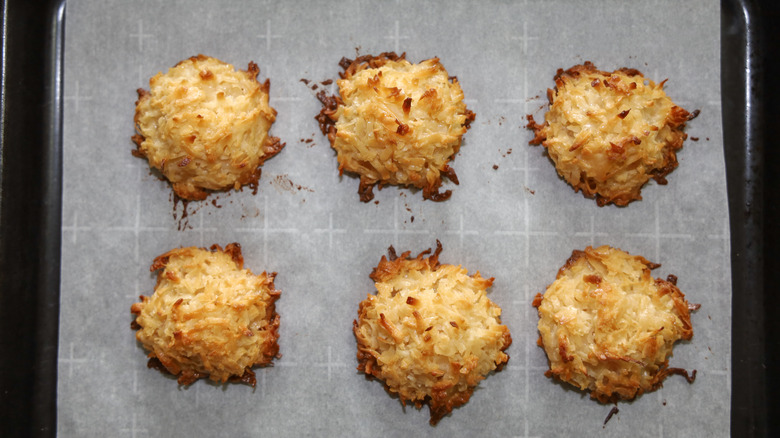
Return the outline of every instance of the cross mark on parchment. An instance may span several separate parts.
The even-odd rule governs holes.
[[[523,104],[523,110],[521,116],[523,116],[528,113],[528,104],[531,102],[536,101],[536,99],[530,99],[526,97],[520,98],[513,98],[500,98],[494,99],[494,102],[500,104]],[[522,96],[528,96],[527,69],[525,65],[522,70],[522,91],[521,89]]]
[[[88,231],[93,228],[89,226],[83,226],[79,225],[78,214],[79,210],[77,208],[73,214],[73,218],[72,225],[64,226],[62,227],[63,231],[72,232],[72,243],[74,246],[77,242],[77,236],[78,232],[83,231]]]
[[[523,49],[522,53],[525,55],[528,49],[528,41],[539,40],[539,37],[533,36],[528,36],[527,21],[523,21],[523,34],[519,36],[514,36],[510,38],[513,40],[521,41]]]
[[[149,38],[153,38],[155,35],[144,33],[143,26],[143,20],[138,20],[138,33],[131,33],[129,36],[132,38],[137,38],[138,42],[139,52],[143,52],[144,48],[143,47],[144,39]]]
[[[409,39],[409,37],[405,35],[401,35],[400,31],[400,27],[399,20],[395,20],[394,29],[394,33],[391,35],[385,37],[385,39],[389,39],[393,40],[394,44],[394,49],[395,53],[400,55],[399,50],[400,52],[400,40],[405,39]]]
[[[654,231],[651,233],[627,233],[627,236],[632,237],[641,237],[654,239],[655,245],[655,259],[652,261],[658,264],[661,259],[661,239],[673,239],[677,240],[681,239],[693,241],[694,237],[693,235],[684,233],[661,233],[660,220],[659,203],[656,202],[654,209],[654,220],[655,218]]]
[[[263,237],[263,262],[264,270],[268,263],[268,238],[269,234],[284,233],[296,234],[300,231],[296,228],[276,228],[269,226],[268,220],[269,214],[269,207],[268,196],[264,196],[263,201],[264,205],[263,210],[263,227],[234,228],[236,232],[262,233]]]
[[[126,428],[120,429],[121,432],[130,433],[131,438],[136,438],[139,433],[148,434],[147,429],[139,428],[137,422],[137,416],[135,412],[133,412],[132,417],[131,428]]]
[[[76,358],[74,355],[74,342],[70,342],[69,357],[65,358],[59,358],[58,361],[59,363],[63,363],[68,365],[68,377],[72,379],[73,365],[76,364],[78,365],[86,363],[89,360],[85,357],[81,358]]]
[[[559,233],[555,231],[533,230],[530,229],[530,220],[529,203],[528,201],[529,195],[523,197],[523,214],[524,226],[523,230],[498,230],[494,233],[498,235],[519,236],[525,237],[524,265],[527,269],[530,265],[530,237],[546,237],[559,235]],[[514,168],[511,170],[521,170],[525,173],[524,177],[525,185],[527,188],[528,178],[528,173],[533,170],[538,170],[529,167],[528,153],[526,148],[525,164],[524,168]]]
[[[333,215],[332,211],[329,215],[329,219],[328,228],[322,228],[314,229],[314,233],[327,233],[329,240],[329,249],[333,249],[333,242],[334,234],[345,234],[347,229],[338,228],[334,228],[333,221]]]
[[[73,85],[74,93],[70,95],[63,97],[64,101],[68,102],[69,101],[73,102],[74,115],[79,113],[80,102],[84,102],[93,100],[91,96],[84,96],[80,94],[79,81],[75,80]]]
[[[709,239],[721,240],[723,245],[722,252],[722,261],[723,265],[721,273],[729,272],[729,265],[728,267],[729,256],[731,252],[730,249],[730,233],[729,222],[728,218],[724,218],[721,233],[717,234],[708,234],[707,237]]]
[[[328,345],[327,350],[327,362],[320,362],[312,364],[316,367],[323,367],[327,368],[327,376],[329,382],[331,380],[332,372],[333,368],[346,368],[347,364],[342,362],[334,361],[332,357],[332,347]]]
[[[455,235],[459,235],[459,246],[461,250],[463,247],[463,243],[465,235],[479,235],[478,231],[474,230],[466,230],[464,227],[464,217],[462,213],[459,214],[459,228],[454,230],[450,229],[445,231],[445,234]]]
[[[267,18],[266,23],[266,30],[265,34],[258,35],[257,38],[265,39],[266,45],[266,50],[269,51],[271,50],[271,43],[272,39],[281,39],[283,36],[272,34],[271,25],[271,20]]]
[[[399,246],[398,235],[425,235],[430,234],[430,230],[414,230],[402,229],[399,220],[399,198],[394,198],[393,221],[393,229],[364,229],[364,233],[369,234],[392,234],[393,238],[393,246],[397,248]]]
[[[608,237],[610,234],[603,232],[595,232],[595,219],[593,215],[590,215],[589,231],[583,232],[575,232],[574,236],[581,237],[589,237],[589,245],[595,248],[596,237]]]

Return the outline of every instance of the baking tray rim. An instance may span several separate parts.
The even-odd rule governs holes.
[[[3,4],[3,71],[1,112],[0,175],[0,316],[5,322],[0,333],[0,352],[4,358],[18,349],[29,353],[27,359],[11,365],[4,359],[0,379],[3,411],[16,420],[0,426],[3,436],[56,436],[56,405],[59,309],[62,178],[63,48],[66,0],[48,0],[43,7],[23,0],[6,0]],[[732,319],[732,393],[731,434],[768,435],[768,397],[765,385],[763,319],[763,216],[762,201],[764,176],[762,161],[764,123],[759,92],[764,60],[755,0],[721,0],[721,57],[723,108],[739,108],[745,111],[723,111],[724,151],[726,155],[731,238],[732,296],[739,290],[740,300],[733,300]],[[22,117],[22,123],[43,132],[37,143],[31,145],[22,136],[9,110],[36,102],[22,101],[8,88],[23,71],[18,71],[18,65],[38,65],[38,71],[33,72],[42,84],[42,99],[34,109]],[[32,226],[39,237],[37,247],[20,249],[19,227]],[[19,50],[12,45],[31,37],[45,48],[41,53]],[[40,29],[15,26],[8,18],[39,17],[35,22]],[[17,169],[34,164],[41,179],[29,182]],[[20,338],[17,331],[6,328],[15,321],[35,328]],[[26,155],[14,153],[20,148],[26,148],[40,160],[19,162]],[[35,261],[21,265],[14,254],[31,253]],[[33,303],[33,317],[12,310]],[[11,190],[26,183],[33,186],[20,193]],[[40,208],[29,208],[30,198],[40,204]],[[20,286],[19,272],[30,281]],[[7,396],[6,388],[16,389]]]

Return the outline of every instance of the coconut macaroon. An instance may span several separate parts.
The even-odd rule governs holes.
[[[500,371],[509,358],[504,352],[512,342],[509,330],[500,321],[501,308],[486,297],[486,289],[491,286],[493,278],[485,279],[478,272],[470,277],[461,266],[439,265],[438,258],[442,248],[437,240],[437,250],[430,256],[430,249],[411,259],[408,250],[398,257],[391,246],[388,259],[384,255],[370,276],[375,282],[377,294],[368,296],[359,306],[358,319],[353,322],[353,329],[357,342],[358,370],[382,380],[390,393],[397,394],[404,406],[408,400],[419,408],[424,404],[429,404],[431,417],[430,423],[434,425],[454,408],[467,402],[477,384],[492,371]]]
[[[138,89],[139,98],[136,103],[135,122],[137,134],[132,137],[138,148],[132,154],[148,160],[150,166],[160,171],[171,183],[174,191],[179,197],[189,200],[201,200],[206,198],[209,190],[224,190],[258,183],[262,163],[277,153],[285,146],[276,138],[268,134],[277,112],[269,106],[269,79],[262,84],[256,79],[260,68],[251,61],[246,71],[236,71],[232,65],[204,55],[199,55],[181,62],[164,74],[160,73],[150,79],[150,91]]]
[[[422,189],[424,198],[436,201],[447,200],[451,195],[451,190],[440,193],[442,174],[457,185],[458,180],[454,170],[448,164],[459,150],[462,136],[468,129],[475,116],[465,105],[463,92],[456,77],[451,77],[436,57],[413,65],[405,59],[405,53],[399,56],[391,52],[376,56],[366,55],[353,60],[343,58],[340,64],[344,71],[337,82],[340,96],[329,96],[322,90],[318,95],[324,106],[317,119],[323,132],[337,153],[340,174],[346,171],[360,176],[359,192],[361,201],[367,202],[373,199],[373,187],[388,185],[410,186]]]
[[[587,62],[564,71],[560,68],[555,77],[555,88],[547,91],[550,104],[543,124],[537,124],[530,114],[528,128],[534,130],[535,137],[530,143],[544,145],[559,174],[577,191],[581,190],[586,197],[596,198],[599,207],[611,203],[622,206],[641,198],[640,189],[652,177],[658,184],[666,184],[665,176],[678,166],[676,152],[681,149],[687,136],[683,131],[686,122],[694,117],[682,108],[674,104],[662,89],[666,80],[658,84],[646,78],[637,70],[624,68],[610,73],[598,70],[592,63]]]
[[[685,370],[667,367],[674,344],[679,340],[689,340],[694,336],[689,313],[699,307],[687,302],[684,295],[676,286],[677,277],[671,276],[666,280],[652,278],[650,270],[660,266],[607,245],[594,249],[590,246],[583,251],[576,250],[558,273],[556,279],[543,294],[538,294],[532,304],[539,309],[539,345],[543,347],[549,360],[549,369],[545,374],[589,391],[592,398],[604,403],[622,400],[631,400],[645,392],[657,389],[669,374],[682,374],[692,383],[696,370],[690,378]]]
[[[282,293],[274,288],[275,273],[255,275],[244,267],[240,246],[233,242],[223,249],[216,244],[209,250],[192,247],[174,249],[157,257],[151,266],[151,271],[159,270],[154,294],[150,297],[141,296],[141,302],[132,304],[131,312],[137,316],[132,326],[137,329],[136,337],[149,352],[149,367],[156,367],[178,377],[178,384],[187,385],[200,378],[207,377],[218,382],[239,381],[255,386],[253,366],[270,364],[280,348],[277,343],[280,319],[275,310],[275,302]]]

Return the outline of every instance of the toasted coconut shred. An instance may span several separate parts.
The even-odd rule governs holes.
[[[567,382],[580,389],[589,391],[592,398],[604,403],[633,399],[643,393],[657,389],[669,374],[684,374],[690,383],[694,381],[682,370],[668,367],[668,361],[676,341],[692,339],[693,333],[690,316],[690,305],[676,285],[676,278],[653,280],[649,271],[657,266],[640,257],[606,246],[594,249],[590,246],[583,251],[575,250],[567,262],[559,271],[556,279],[543,294],[538,294],[533,304],[539,312],[539,343],[544,349],[550,362],[546,375]]]
[[[405,53],[399,56],[392,52],[374,56],[363,56],[353,60],[343,59],[340,65],[345,69],[338,83],[340,97],[330,97],[321,92],[318,96],[325,107],[317,118],[336,152],[340,170],[360,175],[359,193],[362,201],[367,202],[373,199],[373,185],[395,185],[416,187],[423,190],[423,198],[438,201],[447,200],[451,195],[451,191],[439,192],[443,175],[458,184],[457,177],[448,164],[459,150],[462,137],[475,115],[465,107],[463,92],[456,78],[450,76],[436,57],[413,65],[405,59]]]
[[[478,272],[470,277],[461,266],[442,265],[437,261],[442,246],[437,242],[437,251],[431,255],[429,249],[412,258],[409,251],[396,258],[394,250],[390,247],[390,258],[383,257],[371,275],[377,290],[376,296],[369,294],[359,307],[358,318],[352,325],[358,346],[358,370],[383,381],[388,391],[399,396],[402,403],[413,402],[418,409],[424,404],[429,404],[432,426],[456,407],[467,402],[477,384],[492,371],[499,371],[510,358],[504,351],[512,344],[509,329],[500,322],[501,309],[485,295],[493,280],[482,278]]]
[[[666,81],[657,84],[647,79],[637,70],[623,68],[610,73],[598,70],[592,63],[587,62],[564,71],[560,69],[555,77],[555,88],[548,90],[549,107],[543,124],[538,124],[528,115],[528,128],[534,130],[535,137],[530,144],[541,144],[545,147],[559,174],[577,191],[581,190],[585,196],[595,198],[600,206],[612,203],[622,206],[641,198],[640,192],[643,185],[652,177],[660,184],[666,184],[666,176],[678,166],[676,152],[681,149],[687,136],[683,131],[686,122],[692,118],[688,111],[674,104],[662,89]]]
[[[269,136],[268,132],[275,119],[276,111],[268,105],[270,81],[258,82],[259,67],[251,61],[246,71],[236,71],[232,65],[204,55],[199,55],[181,62],[164,74],[160,73],[150,79],[150,91],[139,89],[135,117],[137,134],[132,138],[137,146],[134,155],[146,158],[152,168],[159,170],[171,183],[174,191],[179,197],[189,200],[203,200],[209,194],[204,190],[224,190],[257,183],[263,162],[279,152],[284,146],[278,138]]]
[[[137,315],[133,325],[137,339],[149,353],[149,367],[155,366],[176,376],[180,384],[189,384],[200,378],[206,377],[218,382],[239,381],[255,386],[253,366],[269,364],[278,353],[278,330],[280,319],[275,310],[275,302],[282,293],[274,288],[275,273],[255,275],[248,269],[244,269],[240,246],[234,242],[223,249],[216,244],[209,250],[191,247],[172,250],[156,258],[151,266],[152,271],[159,270],[154,294],[150,297],[141,296],[141,301],[132,305],[131,312]]]

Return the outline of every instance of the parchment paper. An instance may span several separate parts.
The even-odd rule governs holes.
[[[440,2],[160,1],[70,1],[66,4],[64,190],[58,401],[58,431],[61,436],[580,436],[723,436],[729,433],[731,291],[726,184],[721,127],[719,1],[456,1]],[[496,279],[489,297],[499,305],[513,338],[508,368],[483,380],[469,402],[432,428],[427,408],[404,407],[379,384],[356,372],[355,342],[351,329],[359,302],[375,290],[368,275],[389,246],[415,253],[434,246],[437,238],[443,243],[442,263],[458,264]],[[703,305],[693,316],[694,339],[677,345],[670,365],[699,371],[694,385],[672,375],[662,389],[618,406],[621,411],[603,426],[611,407],[545,377],[546,357],[538,346],[533,296],[547,287],[574,248],[610,244],[662,264],[653,276],[676,275],[689,301]],[[338,175],[335,155],[313,120],[321,106],[302,78],[318,81],[337,77],[341,56],[352,57],[395,49],[415,63],[437,55],[451,75],[457,75],[476,118],[453,165],[461,181],[445,203],[424,202],[420,192],[390,187],[375,193],[378,203],[359,203],[356,178]],[[271,104],[279,113],[271,132],[286,142],[285,150],[265,164],[257,195],[248,190],[213,196],[207,202],[189,204],[190,215],[182,222],[180,204],[175,211],[169,185],[150,173],[146,161],[131,156],[136,88],[148,88],[148,78],[199,52],[242,67],[254,60],[271,80]],[[234,243],[242,244],[247,268],[278,272],[281,358],[271,367],[257,369],[258,387],[200,381],[186,388],[146,365],[145,352],[134,339],[129,308],[140,294],[151,295],[155,279],[148,269],[154,257],[174,247]],[[560,180],[542,148],[527,146],[532,134],[523,128],[528,112],[542,119],[545,92],[557,70],[588,60],[605,70],[632,66],[657,81],[667,78],[666,93],[687,110],[701,109],[701,115],[689,123],[689,137],[666,187],[652,182],[643,189],[644,199],[625,208],[599,207]]]

